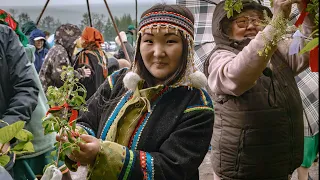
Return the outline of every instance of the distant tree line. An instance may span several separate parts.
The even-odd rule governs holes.
[[[91,13],[91,15],[93,27],[100,31],[103,34],[105,41],[114,41],[115,37],[116,37],[116,33],[112,23],[111,19],[106,17],[104,14]],[[56,19],[52,16],[44,16],[40,21],[38,28],[44,31],[47,31],[51,33],[54,33],[57,27],[58,27],[62,24],[59,19]],[[131,24],[134,25],[136,21],[132,19],[130,14],[124,14],[123,16],[119,17],[115,16],[114,19],[119,31],[127,31],[127,26]],[[9,13],[17,20],[20,25],[20,26],[29,21],[31,21],[31,19],[28,13],[22,12],[19,14],[18,10],[13,9],[9,9]],[[84,13],[82,16],[82,20],[78,26],[82,31],[86,26],[90,26],[88,13]]]
[[[100,14],[92,13],[91,15],[92,19],[92,23],[93,27],[100,31],[103,34],[105,41],[114,41],[115,37],[117,36],[114,27],[110,18],[106,19],[106,17],[104,14]],[[127,29],[130,24],[134,25],[136,21],[132,19],[130,14],[125,14],[120,18],[116,16],[115,15],[114,19],[119,31],[127,31]],[[83,30],[85,26],[90,26],[88,15],[88,13],[84,13],[82,17],[83,18],[79,27]]]

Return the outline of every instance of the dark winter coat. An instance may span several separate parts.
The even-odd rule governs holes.
[[[30,121],[31,114],[35,108],[37,104],[38,94],[39,91],[36,83],[34,78],[35,78],[31,68],[32,64],[28,63],[28,59],[23,46],[21,44],[16,33],[12,29],[5,25],[0,25],[0,70],[1,74],[0,79],[0,119],[1,119],[10,124],[20,120],[28,122]],[[0,128],[6,125],[0,122]]]
[[[91,69],[91,76],[89,77],[84,78],[80,81],[85,87],[87,91],[87,93],[86,100],[90,98],[97,90],[102,83],[103,83],[106,78],[108,74],[107,66],[103,63],[99,63],[104,58],[107,64],[108,59],[104,53],[103,51],[92,51],[84,49],[84,50],[80,51],[77,55],[76,63],[74,67],[76,69],[80,68],[85,65]],[[103,53],[104,57],[102,57],[100,53]]]
[[[284,40],[268,52],[272,53],[267,57],[258,55],[258,51],[263,49],[265,42],[261,31],[252,39],[246,39],[240,42],[232,40],[222,31],[222,24],[227,20],[223,1],[216,6],[213,16],[212,31],[216,43],[216,47],[206,64],[206,68],[208,75],[208,83],[215,106],[215,121],[212,139],[212,160],[214,172],[223,180],[264,180],[268,179],[279,180],[288,180],[288,175],[301,165],[303,154],[303,132],[302,103],[294,76],[308,67],[308,55],[288,55],[288,48],[291,40]],[[265,9],[271,14],[270,10],[254,2],[244,2],[244,9]],[[269,37],[273,27],[268,24],[262,32]],[[305,32],[309,34],[310,30]]]

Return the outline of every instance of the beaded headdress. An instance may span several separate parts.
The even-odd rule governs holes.
[[[160,11],[156,12],[152,12],[148,13],[144,16],[142,18],[139,24],[139,29],[137,36],[137,43],[143,34],[147,29],[156,29],[158,33],[161,28],[166,28],[167,32],[171,29],[174,29],[176,34],[181,32],[185,39],[187,40],[188,46],[187,66],[185,71],[181,78],[172,86],[179,86],[181,85],[194,87],[199,88],[206,86],[207,80],[204,74],[196,70],[194,63],[194,25],[191,20],[180,14],[172,12],[164,11]],[[126,86],[130,89],[135,89],[136,85],[132,79],[138,80],[138,77],[134,77],[130,78],[130,76],[137,76],[136,72],[137,72],[136,62],[136,58],[132,66],[132,72],[127,74],[128,76],[124,78],[124,82]],[[138,48],[138,42],[136,48],[136,55]]]

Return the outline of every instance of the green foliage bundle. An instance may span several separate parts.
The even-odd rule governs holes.
[[[233,16],[234,11],[237,11],[235,12],[240,13],[243,8],[242,0],[227,0],[225,1],[224,10],[228,11],[227,12],[227,17],[229,18]]]
[[[33,136],[32,133],[24,129],[23,128],[26,122],[22,121],[18,121],[10,125],[5,122],[2,120],[0,120],[0,123],[4,123],[8,125],[0,129],[0,142],[1,146],[0,153],[0,166],[4,166],[10,162],[10,158],[7,154],[12,153],[19,155],[25,154],[29,153],[34,152],[34,148],[32,142],[31,144],[31,140],[33,140]],[[12,148],[10,146],[5,151],[4,147],[6,143],[10,142],[10,141],[15,138],[17,140],[17,144]]]
[[[307,6],[306,11],[313,15],[314,15],[314,19],[313,19],[315,24],[317,28],[313,31],[309,37],[310,38],[312,38],[305,46],[300,52],[299,54],[303,54],[303,53],[311,51],[313,49],[319,45],[319,10],[319,0],[311,0],[311,1]]]
[[[272,46],[276,46],[279,41],[283,39],[285,34],[287,34],[288,25],[289,21],[283,17],[283,14],[279,14],[274,20],[272,20],[267,16],[266,12],[264,12],[265,20],[263,21],[264,23],[264,25],[270,24],[274,29],[269,35],[270,38],[271,36],[271,39],[267,39],[265,34],[262,34],[265,44],[263,50],[259,50],[258,52],[259,56],[265,56],[267,57]]]
[[[269,41],[264,34],[264,40],[266,43],[263,49],[257,52],[260,56],[267,56],[269,51],[270,50],[272,46],[276,45],[279,41],[285,38],[284,36],[290,31],[292,31],[293,27],[289,25],[289,21],[282,16],[281,14],[273,20],[267,17],[266,12],[264,12],[264,14],[265,20],[264,20],[262,25],[267,26],[265,25],[269,24],[273,26],[275,30],[270,34],[272,35],[268,36],[273,38]],[[302,54],[311,50],[318,46],[319,42],[319,26],[318,28],[319,22],[319,0],[310,0],[310,1],[307,5],[306,11],[314,17],[314,22],[317,28],[312,33],[305,41],[309,41],[305,46],[298,54]],[[227,16],[228,18],[232,17],[234,12],[240,13],[243,8],[242,0],[226,0],[225,3],[224,8],[227,12]],[[272,8],[273,6],[273,0],[270,0],[270,4]]]
[[[80,151],[78,144],[81,140],[77,131],[76,133],[76,120],[79,110],[83,111],[87,111],[87,108],[85,106],[86,91],[84,86],[78,82],[80,81],[75,76],[73,67],[68,67],[63,67],[61,75],[61,80],[65,83],[59,88],[50,86],[47,91],[48,104],[50,107],[46,117],[43,120],[42,124],[44,128],[45,134],[54,132],[62,136],[66,135],[68,138],[67,142],[55,142],[56,150],[51,153],[51,157],[58,157],[54,160],[53,158],[51,163],[46,166],[45,168],[51,165],[58,167],[58,160],[65,161],[66,154],[69,154],[73,151]],[[75,168],[70,170],[76,170],[78,166],[73,166]]]

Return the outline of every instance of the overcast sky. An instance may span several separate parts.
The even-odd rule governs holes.
[[[0,4],[6,6],[30,6],[39,5],[43,6],[46,2],[46,0],[0,0]],[[86,4],[86,0],[50,0],[49,5],[62,5],[81,4]],[[159,3],[164,2],[170,4],[175,4],[176,0],[138,0],[138,4],[140,1],[141,3],[145,2],[152,3]],[[120,3],[135,3],[135,0],[108,0],[106,1],[110,4],[122,2]],[[104,0],[89,0],[89,3],[95,4],[104,3]]]

